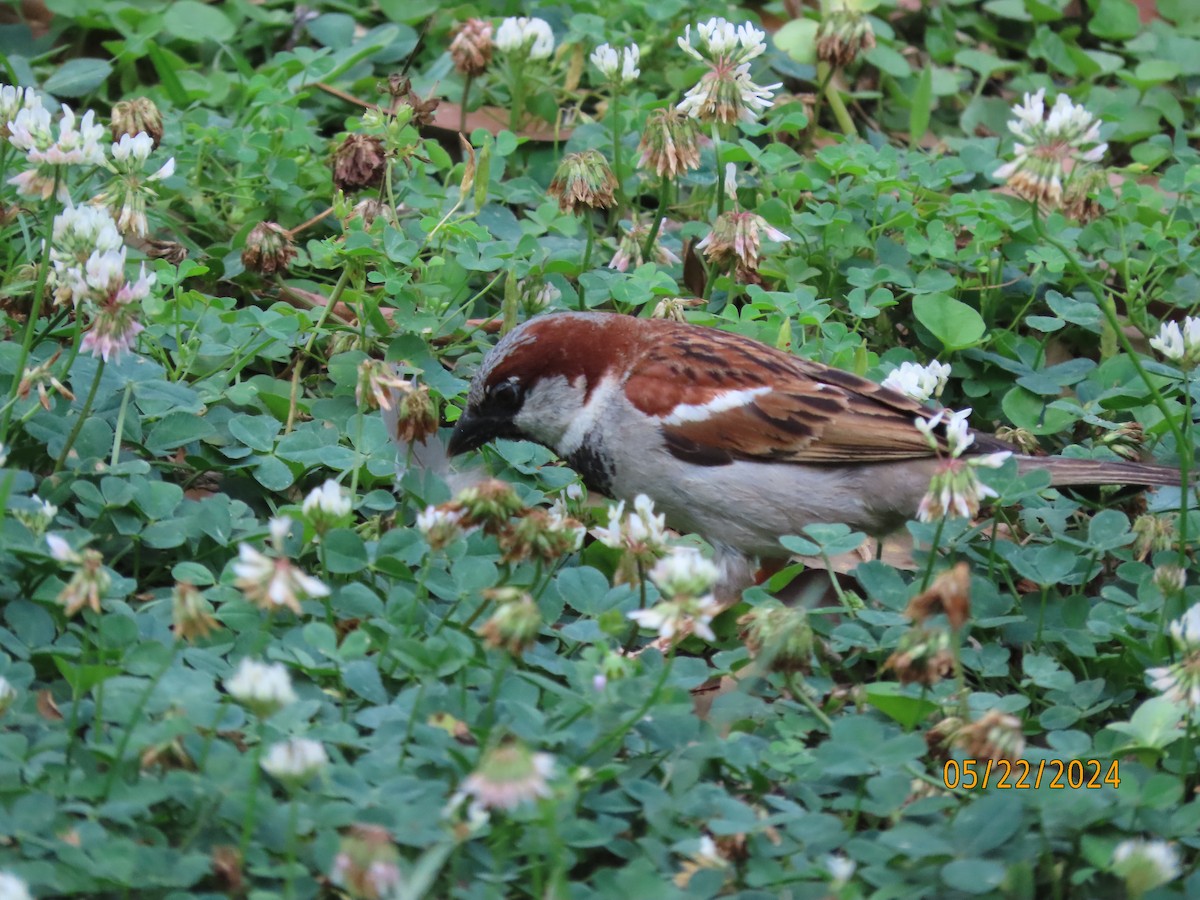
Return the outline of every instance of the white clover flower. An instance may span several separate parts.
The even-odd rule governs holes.
[[[545,310],[558,302],[561,298],[561,290],[551,283],[531,277],[518,280],[517,284],[522,310],[527,317],[531,317]]]
[[[461,510],[451,510],[431,505],[417,515],[416,526],[432,549],[442,549],[463,534],[462,520],[465,513]]]
[[[51,557],[60,563],[67,564],[77,564],[81,558],[77,552],[73,550],[65,539],[55,534],[47,534],[45,538],[50,551]]]
[[[755,28],[749,21],[737,27],[722,17],[715,17],[697,26],[697,31],[701,45],[710,58],[728,57],[733,63],[745,63],[766,51],[765,32]],[[691,25],[685,26],[685,35],[677,39],[678,45],[687,53],[699,61],[709,60],[691,44]]]
[[[32,509],[13,509],[12,512],[15,518],[28,528],[33,533],[40,536],[52,522],[58,511],[58,506],[43,500],[35,493],[30,499],[36,506]]]
[[[140,267],[139,278],[134,282],[122,282],[123,278],[110,271],[111,280],[105,296],[96,303],[92,322],[80,345],[81,349],[105,360],[118,357],[131,350],[136,336],[145,328],[135,319],[142,300],[149,295],[150,285],[154,283],[156,277],[153,273],[147,274],[144,262]],[[93,260],[88,260],[89,281],[93,270]],[[106,262],[105,266],[111,268],[111,264]]]
[[[1194,652],[1185,660],[1165,666],[1147,668],[1146,673],[1150,680],[1151,686],[1169,700],[1186,705],[1191,713],[1200,708],[1200,660]]]
[[[1018,140],[1014,145],[1015,159],[996,170],[993,177],[1006,180],[1008,184],[1020,197],[1052,207],[1059,205],[1063,197],[1063,182],[1067,175],[1066,163],[1070,161],[1072,166],[1097,163],[1103,158],[1108,144],[1099,141],[1100,122],[1081,105],[1076,105],[1064,93],[1058,96],[1049,116],[1045,117],[1044,88],[1033,94],[1025,94],[1022,102],[1013,108],[1014,118],[1007,123],[1009,129]]]
[[[1178,878],[1182,873],[1180,855],[1174,844],[1159,840],[1128,839],[1119,843],[1114,850],[1111,870],[1124,879],[1127,891],[1131,897],[1139,897]]]
[[[957,412],[942,410],[929,418],[917,417],[913,423],[926,438],[931,448],[941,454],[936,428],[942,426],[948,452],[942,459],[918,508],[918,519],[923,522],[936,521],[949,513],[970,519],[977,513],[983,500],[998,497],[997,493],[978,479],[977,468],[998,468],[1012,455],[1010,451],[968,455],[963,459],[963,454],[974,442],[974,435],[970,433],[967,423],[971,408]]]
[[[590,56],[591,62],[607,80],[617,85],[624,85],[633,82],[641,74],[638,66],[640,55],[640,49],[636,43],[618,50],[605,43],[598,46]]]
[[[496,47],[503,52],[509,53],[524,51],[530,59],[543,59],[549,57],[553,52],[555,44],[554,36],[549,24],[545,20],[535,17],[508,17],[503,20],[496,33],[494,42]]]
[[[298,601],[309,598],[321,598],[329,595],[329,588],[318,579],[308,575],[293,565],[285,558],[272,558],[245,543],[239,543],[239,560],[232,565],[237,585],[244,592],[250,601],[268,610],[287,607],[298,615],[303,613]]]
[[[8,124],[12,146],[25,152],[27,161],[35,167],[8,179],[8,183],[16,186],[19,195],[31,198],[48,199],[54,191],[54,184],[58,182],[57,199],[68,204],[70,197],[65,177],[56,173],[55,167],[71,165],[102,165],[105,161],[104,151],[100,143],[105,133],[104,127],[94,123],[94,112],[88,109],[76,128],[76,113],[63,103],[56,135],[49,111],[39,105],[21,108]]]
[[[0,139],[6,139],[10,133],[9,124],[21,110],[39,108],[43,105],[41,98],[34,89],[4,84],[0,84]]]
[[[668,555],[659,560],[649,572],[649,577],[658,587],[663,596],[668,598],[689,597],[698,597],[708,592],[717,579],[719,573],[716,565],[704,557],[694,548],[676,548]]]
[[[280,781],[294,785],[305,782],[321,772],[329,763],[328,755],[320,742],[304,738],[293,738],[288,740],[272,744],[261,762],[262,768],[270,775]]]
[[[1187,316],[1182,320],[1182,327],[1179,322],[1172,321],[1161,324],[1158,336],[1149,341],[1151,347],[1156,350],[1165,358],[1179,363],[1186,368],[1190,368],[1200,363],[1200,317]]]
[[[33,900],[25,882],[15,875],[8,872],[0,871],[0,900]]]
[[[940,397],[951,372],[951,365],[939,363],[936,359],[925,366],[912,362],[903,362],[884,379],[882,386],[902,393],[919,402],[925,402],[934,397]]]
[[[3,716],[14,703],[18,695],[17,691],[5,677],[0,676],[0,716]]]
[[[550,754],[532,751],[520,744],[510,744],[493,749],[485,754],[476,770],[464,780],[457,796],[473,798],[473,804],[486,809],[511,810],[525,803],[534,802],[539,798],[552,796],[548,782],[555,770],[555,758]],[[453,798],[449,805],[453,807],[457,804]]]
[[[229,694],[238,702],[246,706],[261,716],[265,717],[296,701],[297,697],[292,687],[290,676],[286,667],[278,663],[263,663],[247,658],[243,658],[233,676],[225,680],[224,685]]]
[[[692,634],[711,642],[715,640],[715,635],[710,626],[712,619],[721,612],[721,607],[711,594],[699,598],[684,596],[673,600],[661,602],[650,608],[630,611],[627,616],[642,628],[657,631],[660,639],[666,641]]]
[[[1171,623],[1169,627],[1170,632],[1180,650],[1184,652],[1190,652],[1200,650],[1200,603],[1189,608],[1182,617]]]
[[[113,161],[105,165],[115,176],[106,188],[91,201],[111,209],[121,232],[144,237],[147,233],[146,207],[147,199],[158,196],[150,184],[167,178],[174,174],[175,162],[173,157],[148,176],[144,171],[146,162],[154,146],[153,138],[144,131],[135,135],[123,134],[118,142],[112,144]]]
[[[704,122],[731,123],[756,120],[763,111],[771,106],[774,91],[781,87],[781,83],[765,86],[756,85],[751,78],[749,61],[765,52],[764,33],[748,22],[736,27],[723,18],[716,17],[697,27],[700,44],[706,53],[702,53],[691,44],[691,25],[687,26],[684,36],[678,39],[679,46],[691,56],[708,64],[710,68],[696,85],[689,90],[677,107],[681,111]]]
[[[123,134],[118,141],[113,143],[111,150],[114,163],[133,163],[140,170],[154,148],[154,143],[150,135],[141,131],[137,135]]]
[[[77,305],[83,300],[98,300],[110,293],[114,286],[124,281],[125,251],[120,233],[107,210],[88,205],[80,206],[69,205],[55,217],[52,228],[51,249],[52,277],[55,288],[55,302]]]
[[[856,870],[856,862],[840,854],[831,854],[825,858],[825,866],[830,875],[832,881],[835,885],[840,886],[847,884],[853,876]]]
[[[343,518],[349,515],[354,506],[350,501],[349,493],[333,479],[326,479],[322,486],[312,488],[301,507],[305,515],[330,518]]]

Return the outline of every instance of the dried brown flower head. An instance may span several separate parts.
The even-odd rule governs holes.
[[[450,55],[458,72],[469,77],[479,76],[486,70],[491,61],[493,50],[493,24],[487,19],[471,18],[457,27],[449,48]]]
[[[675,179],[686,171],[698,169],[700,165],[700,153],[696,120],[672,106],[655,110],[649,114],[638,148],[640,155],[639,166],[654,171],[660,178]]]
[[[614,190],[617,186],[617,181],[605,157],[598,151],[593,149],[565,155],[549,187],[549,193],[558,199],[560,210],[579,214],[589,209],[608,209],[615,204]]]
[[[387,158],[383,140],[380,136],[350,133],[334,152],[332,160],[332,176],[335,187],[347,192],[378,187],[382,184],[387,164]]]
[[[146,133],[151,139],[155,149],[160,145],[163,132],[163,124],[161,114],[154,102],[145,96],[129,100],[123,100],[115,104],[112,111],[111,126],[112,141],[117,142],[125,134],[135,136],[139,133]]]
[[[932,615],[942,612],[946,615],[952,628],[956,630],[961,629],[970,616],[970,565],[964,561],[939,574],[931,586],[911,599],[905,612],[907,616],[918,622],[923,622]]]
[[[287,271],[296,254],[291,233],[275,222],[260,222],[249,233],[242,254],[242,262],[246,268],[269,276],[281,271]]]

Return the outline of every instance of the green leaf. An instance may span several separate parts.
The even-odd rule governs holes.
[[[84,695],[97,685],[122,673],[121,667],[94,664],[88,665],[75,665],[56,655],[53,659],[56,666],[73,690]]]
[[[360,571],[367,566],[366,547],[361,537],[354,531],[345,528],[332,530],[322,538],[327,568],[330,572],[336,574],[352,574]]]
[[[1141,703],[1128,722],[1116,722],[1108,725],[1107,729],[1127,735],[1130,740],[1121,746],[1122,750],[1139,748],[1162,749],[1182,737],[1184,732],[1180,727],[1186,713],[1186,707],[1182,704],[1163,697],[1153,697]]]
[[[202,42],[208,40],[227,42],[236,35],[236,27],[218,6],[205,4],[196,0],[177,0],[170,6],[170,11],[164,20],[166,30],[177,38],[190,42]]]
[[[1097,37],[1109,40],[1124,40],[1134,37],[1141,28],[1137,7],[1129,0],[1090,0],[1094,10],[1088,24],[1089,31]]]
[[[947,295],[934,293],[915,297],[912,302],[914,314],[918,321],[943,343],[947,350],[958,350],[976,345],[986,332],[985,323],[978,312],[966,304]]]
[[[290,467],[281,460],[273,456],[260,457],[253,471],[253,476],[263,487],[273,491],[283,491],[294,483],[296,476]]]
[[[239,414],[228,421],[228,428],[231,435],[252,449],[260,453],[267,453],[273,450],[276,437],[282,428],[282,424],[272,416]]]
[[[815,19],[797,18],[787,22],[774,35],[773,39],[777,48],[797,63],[812,65],[816,63],[816,36],[819,24]]]
[[[362,659],[347,663],[343,670],[342,675],[346,687],[362,698],[372,703],[383,704],[388,701],[388,695],[383,686],[379,671],[375,661],[370,659]]]
[[[181,411],[168,414],[154,425],[147,437],[145,445],[147,450],[157,455],[161,455],[169,451],[211,436],[215,433],[215,428],[205,419],[190,413]]]
[[[198,587],[205,587],[215,583],[212,572],[201,563],[189,561],[177,563],[172,569],[172,578],[178,582],[186,582]]]
[[[1025,429],[1036,435],[1056,434],[1070,427],[1075,422],[1075,416],[1068,412],[1049,406],[1047,399],[1019,386],[1014,386],[1005,395],[1001,404],[1005,414],[1016,427]]]
[[[909,695],[909,688],[894,682],[875,682],[866,689],[866,701],[906,729],[911,729],[939,709],[938,704],[922,697]]]
[[[932,109],[933,69],[931,65],[927,65],[922,71],[918,79],[910,111],[909,122],[909,147],[917,147],[928,128]]]
[[[67,61],[55,72],[46,79],[44,87],[47,92],[64,97],[80,97],[93,92],[106,80],[113,71],[111,63],[106,60],[83,57],[78,57]]]
[[[1006,870],[1004,866],[994,861],[981,858],[957,859],[946,864],[941,871],[942,880],[948,887],[970,894],[982,894],[991,892],[1004,883]]]

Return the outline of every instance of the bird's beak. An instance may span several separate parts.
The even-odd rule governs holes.
[[[448,444],[448,453],[453,456],[478,449],[493,439],[502,435],[504,430],[503,423],[492,417],[464,411],[457,422]]]

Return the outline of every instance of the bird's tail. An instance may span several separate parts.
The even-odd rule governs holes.
[[[1055,486],[1098,485],[1181,486],[1182,474],[1178,468],[1154,464],[1075,458],[1017,456],[1019,471],[1023,474],[1028,471],[1045,470],[1051,475],[1051,483]],[[1196,473],[1192,472],[1188,481],[1195,482]]]

